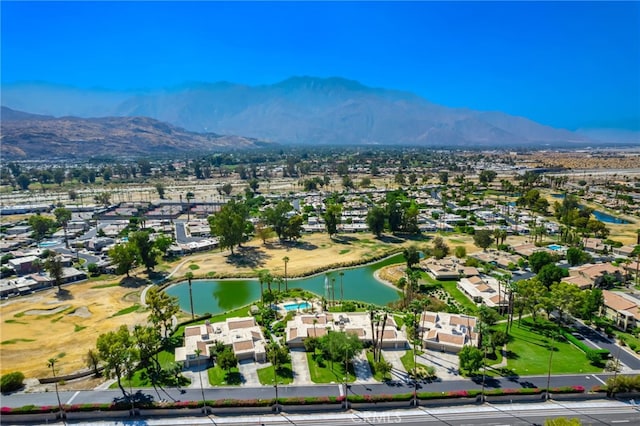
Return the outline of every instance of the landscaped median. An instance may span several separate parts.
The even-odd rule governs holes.
[[[143,416],[194,414],[202,408],[202,401],[158,402],[136,401],[135,405],[136,413]],[[319,411],[334,411],[339,409],[346,397],[342,396],[323,396],[319,397],[303,397],[279,398],[278,402],[284,411],[296,411],[302,409],[302,406],[312,406]],[[252,399],[246,400],[222,399],[205,402],[210,412],[214,414],[218,411],[230,414],[230,409],[238,409],[238,414],[246,414],[246,409],[256,408],[261,412],[270,412],[276,399]],[[414,397],[413,393],[401,393],[403,394],[349,395],[348,400],[352,408],[365,409],[372,405],[384,407],[384,404],[409,407]],[[82,413],[93,412],[97,418],[108,412],[123,417],[130,416],[131,403],[124,401],[119,403],[62,405],[65,413],[69,413],[68,417],[73,417],[73,413]],[[38,406],[31,405],[17,408],[2,407],[1,412],[4,421],[13,421],[20,422],[22,417],[31,421],[47,419],[58,412],[58,406]],[[434,402],[449,404],[455,400],[457,404],[463,403],[474,404],[481,393],[481,390],[460,390],[444,392],[420,392],[416,394],[418,400],[425,403]],[[504,396],[512,398],[538,396],[542,398],[547,389],[541,388],[520,388],[516,389],[493,389],[484,391],[487,400]],[[570,394],[585,395],[585,388],[581,386],[569,386],[549,389],[552,395]],[[33,415],[42,415],[41,419],[34,419]]]

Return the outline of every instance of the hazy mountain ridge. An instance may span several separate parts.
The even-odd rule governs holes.
[[[57,118],[47,116],[31,114],[2,107],[1,116],[0,154],[5,158],[89,157],[94,155],[125,156],[133,156],[194,151],[208,152],[223,148],[242,148],[259,146],[263,143],[254,139],[238,136],[224,136],[212,133],[195,133],[148,117],[118,117],[82,118],[70,116]]]
[[[85,91],[83,95],[88,108],[83,111],[78,102],[81,97],[79,89],[70,89],[63,97],[73,100],[74,115],[84,116],[91,111],[102,108],[111,108],[109,115],[151,117],[196,132],[213,132],[221,134],[241,134],[250,137],[286,143],[320,144],[414,144],[440,146],[495,146],[545,144],[562,145],[591,142],[586,136],[569,131],[545,126],[528,119],[497,112],[482,112],[459,108],[451,108],[434,104],[412,93],[368,87],[356,81],[339,78],[293,77],[273,85],[249,86],[227,82],[213,83],[189,83],[173,89],[113,95],[109,97],[102,91]],[[8,106],[16,102],[26,105],[36,90],[32,87],[27,91],[9,87],[9,96],[3,96],[3,103]],[[58,115],[52,105],[44,101],[39,109],[26,107],[28,111]],[[59,93],[63,88],[57,87],[53,93]]]

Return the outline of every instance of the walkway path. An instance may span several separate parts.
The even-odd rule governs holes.
[[[303,349],[291,349],[290,353],[291,355],[291,361],[293,372],[293,385],[299,385],[312,384],[306,353]]]
[[[149,289],[156,284],[150,284],[143,289],[140,295],[140,303],[142,307],[147,307],[146,298],[146,294]],[[169,273],[165,279],[165,281],[170,279],[185,263],[189,262],[189,259],[186,259],[180,263]]]
[[[360,354],[353,358],[353,362],[354,370],[356,377],[356,383],[373,383],[377,381],[373,377],[370,366],[368,360],[366,356],[366,350],[363,350]]]

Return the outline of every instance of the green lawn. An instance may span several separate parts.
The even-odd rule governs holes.
[[[214,386],[229,385],[240,385],[242,382],[242,377],[237,367],[233,368],[228,372],[222,369],[217,365],[216,366],[209,368],[207,372],[210,384]]]
[[[293,373],[291,363],[285,363],[278,368],[278,384],[291,384],[293,381]],[[268,366],[263,368],[258,369],[257,372],[259,380],[262,385],[273,385],[275,377],[274,374],[274,366]]]
[[[153,385],[151,380],[147,373],[147,368],[143,368],[136,371],[130,380],[125,378],[122,379],[122,384],[125,389],[132,387],[152,387]],[[181,375],[177,378],[164,370],[157,379],[157,385],[167,387],[174,387],[178,386],[182,387],[187,386],[191,383],[189,379]],[[108,388],[115,389],[119,388],[117,382],[115,382]]]
[[[401,357],[401,361],[406,371],[408,372],[414,369],[415,366],[426,369],[429,367],[424,364],[417,362],[414,366],[414,354],[413,350],[407,350],[405,354]],[[420,355],[424,352],[418,350],[416,355]]]
[[[393,317],[397,325],[398,329],[401,329],[405,322],[405,318],[404,315],[395,315],[394,313]]]
[[[140,307],[140,305],[136,303],[136,304],[133,305],[129,307],[123,309],[119,311],[112,315],[112,317],[121,316],[119,315],[124,315],[137,311]]]
[[[366,350],[366,354],[374,379],[381,382],[386,380],[390,378],[390,375],[384,376],[383,376],[381,372],[377,371],[376,372],[375,365],[372,351]],[[385,361],[384,357],[381,354],[381,361]]]
[[[515,321],[510,332],[511,339],[507,346],[507,368],[511,371],[506,373],[524,375],[547,374],[550,355],[550,339],[526,327],[524,320],[521,326]],[[556,349],[553,354],[551,372],[554,374],[587,373],[601,372],[602,368],[591,365],[582,351],[568,342],[556,342],[552,342]],[[501,324],[497,326],[504,328],[507,324]]]
[[[311,353],[307,353],[307,360],[309,367],[311,379],[314,383],[332,383],[330,382],[340,383],[344,381],[345,374],[343,362],[334,362],[332,370],[330,361],[324,361],[320,364],[314,360]],[[355,381],[355,377],[353,373],[353,368],[351,363],[349,363],[349,370],[347,376],[347,381],[351,382]]]
[[[447,293],[456,300],[459,304],[463,306],[467,312],[467,313],[472,314],[476,313],[477,309],[476,304],[467,297],[462,291],[457,288],[457,281],[441,281],[433,279],[428,273],[424,272],[420,275],[427,283],[434,284],[440,284]]]
[[[639,351],[640,349],[640,338],[636,337],[632,334],[627,332],[623,332],[619,330],[614,329],[614,333],[618,339],[624,339],[625,343],[631,348],[632,346],[636,347],[634,351]]]

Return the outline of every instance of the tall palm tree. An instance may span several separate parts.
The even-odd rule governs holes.
[[[190,306],[191,310],[192,320],[195,318],[194,315],[194,310],[192,292],[192,285],[193,273],[190,271],[185,274],[185,276],[188,280],[189,292],[190,302]]]
[[[383,310],[382,321],[381,319],[382,327],[381,332],[380,332],[377,344],[377,352],[374,347],[374,361],[379,362],[381,358],[381,350],[382,352],[384,334],[389,312],[386,306]]]
[[[56,373],[55,366],[57,362],[57,358],[54,357],[49,359],[47,364],[48,368],[51,368],[53,377],[54,379],[55,390],[59,408],[60,413],[64,417],[63,407],[62,406],[59,394],[58,387],[58,381],[56,377]]]
[[[341,307],[343,304],[344,295],[343,292],[343,281],[344,271],[342,271],[339,273],[340,277],[340,285],[341,303]]]
[[[290,260],[288,256],[284,256],[282,260],[284,261],[285,269],[284,268],[285,287],[285,292],[288,292],[288,282],[287,271],[287,267],[289,260]]]

